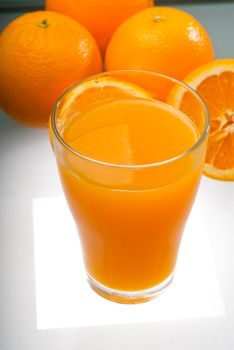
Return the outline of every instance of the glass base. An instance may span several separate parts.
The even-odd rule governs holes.
[[[120,303],[129,304],[141,303],[149,301],[153,299],[165,291],[172,281],[173,279],[173,273],[169,277],[159,284],[151,288],[143,290],[135,291],[127,291],[117,290],[109,288],[98,282],[90,276],[88,274],[88,281],[91,287],[96,293],[105,298],[111,301]]]

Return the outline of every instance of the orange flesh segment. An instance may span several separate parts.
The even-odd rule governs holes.
[[[108,77],[98,77],[94,80],[85,82],[81,85],[76,87],[69,92],[67,94],[64,98],[64,102],[60,108],[59,117],[56,124],[59,132],[63,131],[65,125],[71,121],[71,115],[72,119],[77,118],[82,113],[86,111],[91,107],[100,103],[101,103],[113,100],[135,98],[152,100],[152,96],[149,92],[138,86],[129,82],[122,81],[118,79],[113,78],[106,76]]]
[[[214,75],[207,78],[198,86],[197,91],[202,97],[207,106],[211,116],[211,128],[206,159],[206,163],[211,163],[215,168],[223,170],[234,168],[234,72],[224,72],[219,75]]]

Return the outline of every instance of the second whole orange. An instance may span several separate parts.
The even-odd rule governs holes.
[[[152,7],[139,12],[128,19],[116,30],[107,48],[105,61],[107,70],[126,69],[142,69],[160,72],[181,80],[191,71],[197,67],[210,61],[214,58],[213,46],[208,34],[201,24],[191,15],[179,9],[167,7]]]
[[[135,13],[153,5],[153,0],[46,0],[46,9],[62,13],[73,18],[86,27],[95,38],[102,53],[104,54],[107,45],[112,35],[119,25],[126,19]]]

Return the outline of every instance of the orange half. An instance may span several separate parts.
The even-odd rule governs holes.
[[[211,127],[204,169],[204,174],[212,178],[220,180],[230,181],[234,181],[234,59],[220,59],[211,62],[196,69],[185,78],[184,82],[190,86],[201,96],[207,107],[210,114],[211,122]],[[184,92],[181,94],[182,90],[178,90],[172,94],[174,103],[177,107],[183,106],[183,111],[191,111],[194,107],[188,97]],[[193,115],[197,112],[193,110]]]

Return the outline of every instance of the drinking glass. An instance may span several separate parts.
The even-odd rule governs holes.
[[[62,186],[79,234],[88,281],[93,290],[102,296],[110,300],[123,303],[137,303],[150,300],[163,291],[172,282],[182,234],[198,188],[203,168],[209,127],[209,118],[207,110],[199,95],[188,86],[183,83],[163,74],[138,70],[108,72],[77,82],[66,90],[58,100],[53,110],[51,119],[52,131],[52,141]],[[157,162],[141,164],[122,164],[104,161],[90,157],[72,148],[64,137],[63,131],[74,117],[82,119],[87,111],[106,103],[112,99],[118,108],[118,98],[98,94],[98,99],[92,98],[86,107],[77,105],[69,111],[70,96],[85,93],[83,87],[88,82],[95,82],[104,77],[140,87],[151,96],[151,101],[160,101],[170,108],[184,114],[196,128],[198,135],[197,139],[191,147],[173,157]],[[139,142],[144,153],[144,143],[139,136]],[[124,98],[136,101],[135,97],[128,96]],[[64,118],[64,109],[66,109],[66,118]],[[146,118],[143,112],[142,118]],[[154,147],[154,139],[151,146]]]

